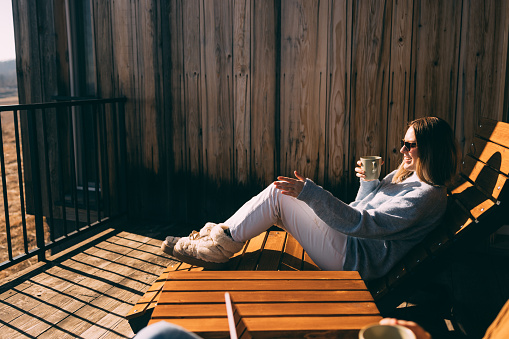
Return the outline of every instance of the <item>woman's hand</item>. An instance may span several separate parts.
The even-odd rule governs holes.
[[[362,163],[359,159],[357,162],[357,167],[355,167],[356,176],[363,180],[365,180],[365,172],[362,168]]]
[[[366,180],[365,177],[365,172],[362,168],[362,163],[359,159],[357,162],[357,166],[359,167],[355,167],[356,176],[363,180],[364,181],[373,181],[371,180]],[[383,159],[380,164],[381,167],[384,163]],[[375,180],[377,179],[372,179]]]
[[[303,188],[306,178],[302,176],[296,171],[294,171],[294,174],[297,179],[281,176],[276,177],[279,181],[274,182],[275,186],[282,191],[282,194],[291,196],[296,197],[299,195]]]
[[[431,339],[431,335],[429,333],[416,323],[412,321],[398,320],[400,319],[390,318],[385,318],[378,322],[382,325],[400,325],[409,328],[415,335],[417,339]]]

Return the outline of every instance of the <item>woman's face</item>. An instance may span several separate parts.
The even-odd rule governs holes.
[[[418,148],[417,146],[410,149],[409,150],[406,146],[402,146],[400,151],[403,155],[403,166],[405,170],[411,171],[415,171],[417,162],[418,154]],[[415,134],[413,127],[409,127],[404,137],[404,141],[411,143],[416,143],[416,139]]]

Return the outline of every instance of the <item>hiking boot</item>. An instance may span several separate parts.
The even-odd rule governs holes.
[[[200,231],[201,232],[194,232],[188,237],[181,238],[175,245],[173,251],[173,256],[184,262],[209,269],[221,269],[236,252],[240,251],[243,247],[244,243],[235,241],[224,232],[229,227],[221,224],[214,225],[209,233]],[[205,227],[211,223],[207,223]]]

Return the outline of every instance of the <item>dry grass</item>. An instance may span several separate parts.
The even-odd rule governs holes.
[[[26,234],[28,251],[36,247],[34,216],[26,214],[26,233],[23,225],[19,183],[17,156],[15,138],[14,117],[12,112],[2,112],[1,116],[3,145],[6,180],[6,189],[4,190],[3,184],[0,180],[2,199],[5,199],[5,193],[8,201],[8,212],[9,230],[7,230],[6,217],[3,200],[0,204],[0,263],[9,259],[8,254],[7,231],[9,231],[11,239],[12,253],[13,257],[25,253],[24,238]],[[6,277],[31,265],[37,262],[37,258],[31,258],[21,263],[0,272],[0,279]],[[17,97],[9,97],[5,98],[0,98],[0,105],[11,105],[19,103]],[[49,234],[47,225],[45,222],[46,235]]]

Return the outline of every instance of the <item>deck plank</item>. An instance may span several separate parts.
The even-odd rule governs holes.
[[[92,338],[106,337],[117,338],[131,338],[134,334],[129,324],[125,318],[125,314],[152,284],[173,260],[159,250],[161,240],[149,235],[129,231],[133,226],[125,223],[118,232],[114,229],[102,231],[88,241],[84,241],[74,251],[49,257],[47,264],[39,265],[38,271],[26,273],[27,278],[7,279],[0,295],[0,325],[1,337],[73,338],[77,337]]]

